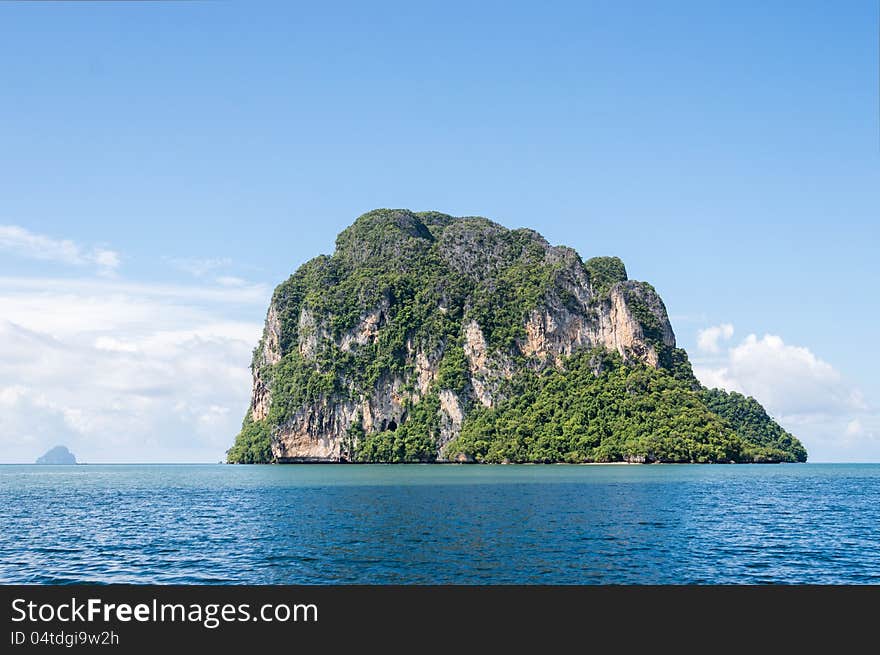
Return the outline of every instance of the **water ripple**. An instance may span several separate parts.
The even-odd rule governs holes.
[[[237,467],[215,466],[0,466],[0,582],[45,584],[100,583],[216,584],[449,583],[582,583],[757,583],[878,584],[880,574],[880,465],[714,466],[298,466]]]

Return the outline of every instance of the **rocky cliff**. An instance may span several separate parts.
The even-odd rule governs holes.
[[[760,445],[737,435],[730,419],[708,409],[683,350],[677,349],[665,306],[651,284],[629,280],[621,260],[605,256],[584,261],[570,248],[550,245],[541,235],[529,229],[509,230],[484,218],[456,218],[435,212],[415,213],[405,210],[377,210],[364,215],[338,236],[334,254],[309,261],[274,292],[261,341],[254,352],[251,406],[228,460],[238,462],[503,460],[518,461],[738,461],[804,459],[773,443]],[[697,445],[668,458],[667,442],[652,442],[657,429],[616,423],[618,430],[632,433],[565,442],[563,426],[580,422],[584,432],[623,418],[615,398],[606,398],[593,418],[578,413],[588,405],[584,390],[607,395],[613,370],[630,373],[650,371],[699,405],[705,420],[681,438]],[[577,409],[558,417],[523,417],[512,405],[530,384],[542,393],[542,380],[569,386],[566,397],[581,394]],[[562,442],[548,449],[537,436],[558,429]],[[571,373],[587,358],[588,379],[573,379]],[[529,435],[514,436],[531,420],[537,422]],[[659,431],[668,438],[671,423]]]

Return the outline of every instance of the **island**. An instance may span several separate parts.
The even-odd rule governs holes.
[[[436,212],[378,209],[363,215],[337,236],[335,253],[312,258],[275,289],[252,361],[252,399],[240,432],[226,455],[229,463],[360,462],[594,463],[598,462],[667,463],[805,462],[808,454],[800,442],[773,420],[755,398],[703,387],[694,375],[686,352],[678,346],[664,303],[652,285],[629,279],[624,263],[617,257],[583,259],[570,247],[551,245],[534,229],[508,229],[483,217],[455,217]]]
[[[36,460],[36,464],[51,465],[72,465],[77,463],[75,456],[62,444],[51,449]]]

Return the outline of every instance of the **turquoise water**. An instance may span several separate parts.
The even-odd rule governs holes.
[[[880,465],[800,465],[514,466],[387,466],[323,465],[257,466],[179,465],[0,466],[0,583],[466,583],[820,583],[880,583]]]

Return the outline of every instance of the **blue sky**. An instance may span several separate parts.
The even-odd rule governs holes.
[[[880,144],[876,2],[773,2],[321,3],[321,7],[286,3],[229,1],[148,3],[0,3],[0,343],[0,461],[29,461],[59,441],[88,461],[215,461],[221,458],[243,414],[249,390],[247,364],[272,287],[313,255],[330,251],[336,233],[371,207],[401,207],[489,217],[511,227],[528,226],[589,256],[619,254],[633,277],[651,281],[666,301],[679,341],[688,349],[703,380],[752,393],[808,445],[814,460],[880,460],[880,387],[876,375]]]

